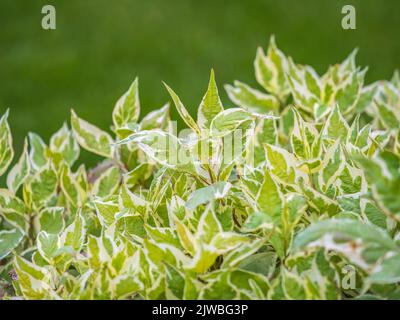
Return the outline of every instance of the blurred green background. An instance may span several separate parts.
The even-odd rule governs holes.
[[[245,1],[187,0],[181,1],[167,0],[0,0],[0,114],[10,107],[10,122],[14,136],[16,149],[20,152],[24,136],[30,131],[37,132],[47,140],[70,116],[70,108],[74,108],[82,118],[87,119],[104,129],[108,129],[111,123],[111,113],[115,102],[138,74],[140,81],[140,95],[143,113],[162,106],[169,98],[161,83],[163,79],[177,92],[190,111],[194,114],[207,85],[210,68],[214,66],[223,101],[230,106],[222,85],[238,78],[255,86],[253,62],[257,46],[267,46],[270,35],[275,34],[279,48],[299,62],[313,65],[319,73],[324,72],[328,65],[341,61],[355,47],[359,47],[358,62],[364,66],[369,65],[368,82],[391,77],[393,70],[399,66],[400,46],[399,36],[400,24],[400,0],[348,0],[344,1],[324,0],[271,0]],[[46,4],[55,5],[57,12],[57,28],[54,32],[41,29],[41,7]],[[355,5],[357,12],[357,30],[343,30],[341,26],[341,7],[346,4]],[[84,154],[84,158],[90,162],[96,161]]]

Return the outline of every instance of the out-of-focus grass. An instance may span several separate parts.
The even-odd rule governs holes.
[[[159,107],[169,99],[161,83],[162,79],[175,89],[192,113],[196,108],[206,87],[210,68],[214,67],[224,103],[230,105],[221,84],[240,79],[255,85],[252,62],[258,45],[266,46],[270,35],[275,34],[280,47],[299,62],[313,65],[321,74],[329,64],[341,61],[355,46],[360,48],[358,60],[361,65],[369,65],[368,81],[390,77],[394,69],[399,66],[400,46],[398,35],[400,28],[400,1],[362,0],[339,1],[325,0],[265,0],[253,1],[235,0],[227,1],[205,0],[166,1],[162,0],[51,0],[0,0],[0,114],[10,107],[10,120],[17,150],[21,150],[23,139],[29,131],[35,131],[46,139],[69,118],[72,106],[80,116],[105,129],[111,125],[111,114],[114,103],[137,74],[140,78],[140,91],[143,113]],[[57,31],[44,31],[41,27],[41,9],[44,4],[53,4],[57,11]],[[357,30],[344,31],[341,27],[341,7],[346,4],[353,4],[357,10]],[[90,156],[84,154],[84,160],[94,161]]]

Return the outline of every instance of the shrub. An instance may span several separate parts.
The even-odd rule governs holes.
[[[168,105],[141,118],[137,78],[117,103],[112,114],[113,136],[82,119],[72,110],[70,127],[66,124],[45,143],[36,133],[29,134],[19,159],[7,174],[7,189],[0,189],[0,251],[1,291],[4,298],[51,299],[295,299],[400,298],[400,245],[399,241],[400,201],[400,78],[396,72],[392,80],[364,85],[365,70],[355,66],[355,51],[344,62],[331,66],[321,78],[312,67],[298,64],[282,53],[272,38],[267,53],[259,48],[254,62],[256,79],[263,91],[238,81],[224,87],[236,108],[224,108],[219,97],[213,71],[195,122],[174,91],[166,86],[180,115],[190,130],[178,135],[170,118]],[[0,119],[0,175],[6,172],[14,156],[7,112]],[[77,163],[80,147],[103,157],[104,161],[91,170]]]

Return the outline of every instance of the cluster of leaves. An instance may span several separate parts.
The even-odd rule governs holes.
[[[66,124],[46,143],[36,134],[29,134],[20,158],[7,174],[7,189],[0,189],[0,287],[2,298],[51,299],[293,299],[400,298],[400,79],[397,73],[392,80],[364,85],[365,71],[355,65],[355,51],[342,63],[331,66],[321,77],[311,67],[298,64],[279,50],[272,37],[267,53],[259,49],[254,63],[256,79],[263,89],[258,90],[238,81],[224,88],[236,107],[225,109],[220,100],[213,72],[195,121],[174,92],[166,86],[181,117],[193,133],[179,138],[172,130],[168,104],[140,119],[140,108],[137,79],[117,102],[112,115],[113,136],[80,118],[72,110],[70,127]],[[14,156],[7,112],[0,119],[0,174],[5,174]],[[224,139],[237,129],[246,129],[239,151],[225,161]],[[76,164],[81,148],[104,157],[104,161],[91,170]],[[171,144],[162,148],[154,141],[166,136],[187,160],[169,158]],[[200,157],[203,146],[213,151],[208,158]],[[348,285],[349,276],[353,277],[352,285]]]

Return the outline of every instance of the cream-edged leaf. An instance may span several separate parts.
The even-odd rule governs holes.
[[[8,109],[5,114],[0,118],[0,176],[5,173],[12,160],[14,155],[14,151],[12,143],[13,142],[10,128],[7,120],[8,118]]]
[[[10,171],[7,177],[7,186],[10,191],[16,193],[21,185],[25,182],[28,177],[30,173],[30,161],[28,151],[28,144],[26,139],[25,141],[23,150],[21,155],[18,161]]]
[[[264,93],[252,88],[249,86],[239,81],[235,81],[234,86],[226,85],[225,88],[227,92],[229,97],[235,105],[239,106],[243,108],[252,112],[263,113],[278,112],[280,105],[279,100],[273,95]]]
[[[95,126],[84,120],[79,118],[73,110],[71,113],[71,123],[74,135],[80,146],[85,149],[98,155],[103,156],[107,158],[113,158],[113,140],[109,134]]]
[[[128,89],[117,102],[114,108],[112,116],[113,116],[113,120],[115,128],[120,128],[124,126],[130,122],[137,122],[139,118],[140,112],[140,103],[139,99],[138,78],[136,78]]]
[[[185,123],[198,134],[200,134],[200,129],[196,122],[195,121],[191,116],[177,95],[168,85],[164,83],[164,84],[170,95],[175,105],[178,112]]]

